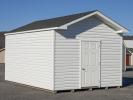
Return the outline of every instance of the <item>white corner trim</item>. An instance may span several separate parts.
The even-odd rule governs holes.
[[[15,32],[7,33],[4,34],[5,36],[8,35],[20,34],[29,33],[35,32],[46,31],[59,29],[66,29],[62,27],[51,27],[53,28],[48,28],[38,29],[26,31]]]
[[[56,33],[54,29],[53,32],[53,36],[54,34],[53,41],[53,47],[54,45],[53,50],[53,90],[55,90],[55,53],[56,41]]]
[[[80,18],[73,21],[64,25],[60,26],[60,28],[63,28],[67,29],[67,27],[73,24],[85,19],[90,17],[94,15],[97,16],[103,20],[104,20],[104,22],[108,24],[109,22],[109,25],[114,27],[119,28],[120,31],[121,29],[122,33],[127,33],[128,31],[128,30],[114,21],[104,15],[100,12],[98,11],[96,11],[92,13]]]
[[[82,40],[79,40],[79,47],[80,45],[79,50],[79,89],[83,88],[82,87],[82,75],[81,77],[82,73]]]

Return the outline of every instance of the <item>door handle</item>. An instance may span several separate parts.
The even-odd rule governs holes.
[[[84,68],[82,68],[82,70],[87,70]]]

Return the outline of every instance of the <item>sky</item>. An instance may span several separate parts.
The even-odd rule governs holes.
[[[0,31],[8,31],[24,25],[34,21],[39,20],[47,19],[56,17],[61,16],[72,14],[89,11],[94,10],[99,10],[119,23],[124,26],[129,30],[129,34],[133,34],[133,0],[0,0]]]

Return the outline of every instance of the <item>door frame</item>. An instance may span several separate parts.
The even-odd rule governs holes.
[[[80,77],[79,82],[79,88],[85,88],[83,87],[82,86],[82,42],[86,41],[89,42],[99,42],[100,43],[99,56],[100,61],[99,64],[99,68],[100,68],[99,72],[100,70],[99,75],[99,86],[95,86],[97,87],[101,87],[101,40],[95,40],[97,41],[93,40],[79,40],[80,47],[79,50],[80,48],[79,53],[80,51],[79,55],[80,59],[79,64],[80,65],[79,68],[79,79]],[[88,85],[88,87],[89,87],[89,86]]]

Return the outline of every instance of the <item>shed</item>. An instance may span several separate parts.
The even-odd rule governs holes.
[[[124,69],[126,72],[127,66],[133,66],[133,35],[124,35],[123,37],[125,49],[124,51],[125,51],[123,55],[125,55],[124,60],[125,60],[125,64]]]
[[[0,64],[6,63],[5,62],[5,38],[4,33],[6,32],[0,32]]]
[[[21,27],[11,31],[5,34],[6,38],[5,76],[6,80],[28,85],[32,86],[46,89],[54,91],[63,90],[76,89],[80,89],[88,87],[103,87],[122,86],[122,53],[123,39],[120,34],[127,32],[127,29],[117,23],[101,13],[102,12],[95,10],[97,11],[93,11],[76,14],[46,20],[36,21],[27,25]]]

